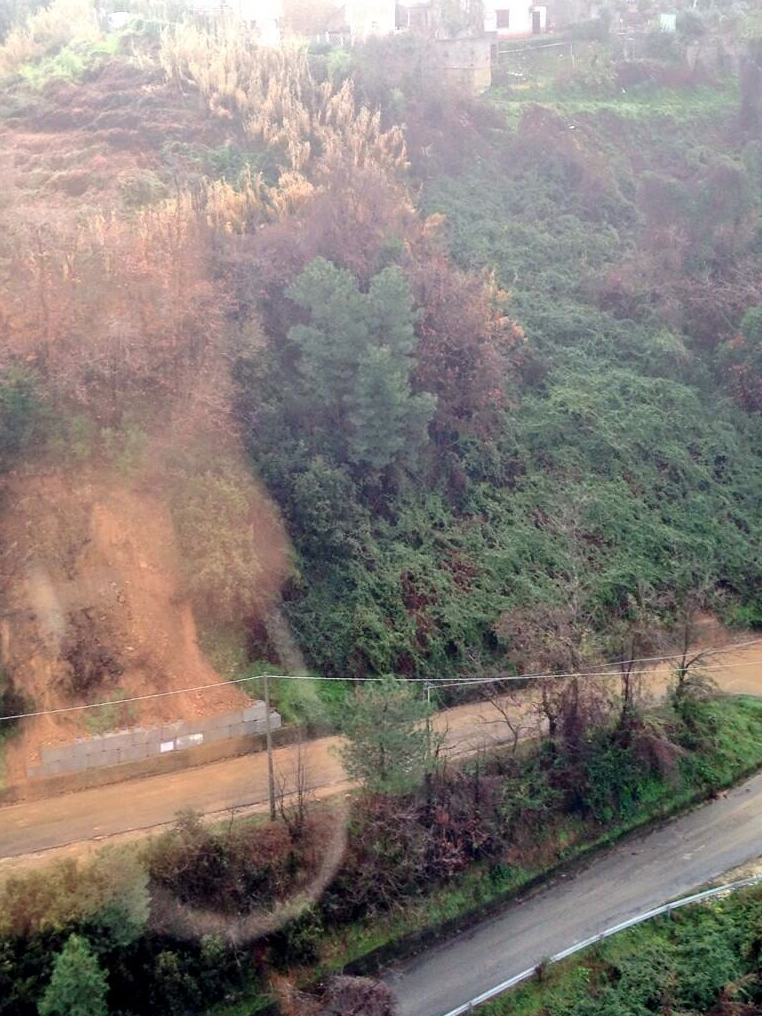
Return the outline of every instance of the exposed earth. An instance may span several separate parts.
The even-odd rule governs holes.
[[[92,470],[73,475],[56,473],[15,478],[11,483],[0,520],[0,544],[3,548],[4,598],[7,614],[2,623],[2,664],[37,711],[74,705],[224,683],[198,647],[193,611],[183,595],[174,529],[166,504],[158,492],[116,483]],[[250,701],[242,690],[231,686],[164,697],[113,708],[109,716],[98,717],[98,711],[64,713],[21,721],[19,735],[10,739],[6,749],[6,783],[24,781],[27,765],[36,762],[40,746],[67,743],[93,732],[91,724],[100,719],[107,727],[153,725],[234,711]],[[262,493],[252,510],[264,584],[274,596],[283,580],[286,540],[269,500]]]

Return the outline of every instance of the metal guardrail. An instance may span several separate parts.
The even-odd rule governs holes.
[[[556,963],[588,947],[629,928],[657,916],[668,915],[674,910],[735,890],[757,884],[762,883],[762,875],[758,875],[710,889],[672,902],[644,913],[620,923],[582,941],[548,958],[542,965]],[[525,970],[444,1014],[442,1016],[462,1016],[535,975],[541,963]]]

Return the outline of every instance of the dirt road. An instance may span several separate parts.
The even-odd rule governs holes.
[[[561,879],[528,900],[508,906],[503,912],[390,972],[384,978],[399,998],[401,1016],[441,1016],[490,988],[570,946],[634,916],[688,893],[732,868],[762,853],[762,774],[723,797],[644,836],[623,842],[573,877]]]
[[[191,808],[206,815],[223,814],[234,808],[241,812],[264,810],[268,807],[267,767],[264,752],[222,761],[176,773],[149,777],[47,799],[0,808],[0,872],[27,866],[37,861],[98,846],[106,839],[132,838],[135,834],[170,823],[179,810]],[[436,724],[445,734],[448,752],[457,755],[510,736],[498,713],[487,704],[476,703],[439,713]],[[331,737],[309,741],[302,748],[309,784],[319,798],[350,788],[335,750],[340,739]],[[298,748],[291,746],[277,749],[274,754],[276,772],[287,793],[293,781]]]
[[[0,872],[27,866],[70,852],[81,852],[101,845],[103,840],[131,837],[171,822],[178,811],[189,807],[209,816],[234,809],[265,810],[267,798],[266,758],[262,753],[223,761],[182,772],[141,779],[44,800],[0,808]],[[437,724],[446,734],[448,750],[457,754],[475,750],[479,745],[505,739],[511,735],[494,708],[487,704],[475,703],[439,713]],[[715,679],[722,690],[734,693],[762,694],[762,643],[716,659]],[[318,796],[327,796],[348,786],[335,752],[337,738],[325,738],[311,742],[303,748],[310,783]],[[276,767],[287,789],[295,767],[296,748],[284,747],[275,752]],[[650,679],[656,695],[665,683],[665,670]]]

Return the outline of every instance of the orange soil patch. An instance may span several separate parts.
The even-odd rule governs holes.
[[[0,524],[0,546],[5,547],[6,602],[9,614],[2,627],[2,662],[20,689],[32,699],[35,709],[53,709],[87,701],[86,694],[71,691],[77,674],[89,667],[98,701],[111,698],[116,689],[130,697],[218,683],[222,680],[198,648],[194,615],[180,588],[178,555],[172,523],[165,504],[154,494],[129,489],[84,471],[79,475],[50,474],[11,479]],[[221,714],[244,706],[249,700],[243,691],[233,686],[163,697],[131,706],[130,724],[152,725]],[[27,765],[36,761],[41,746],[68,743],[88,733],[82,711],[22,720],[20,736],[9,742],[5,759],[11,783],[25,779]],[[278,594],[287,561],[286,539],[270,501],[262,494],[252,509],[262,566],[264,599]]]
[[[89,668],[103,671],[96,699],[106,700],[115,689],[130,696],[219,683],[221,679],[198,649],[193,613],[181,592],[175,535],[167,507],[156,491],[135,490],[83,469],[71,476],[58,473],[8,478],[0,519],[5,620],[0,625],[0,661],[37,709],[55,709],[85,700],[71,691],[73,673]],[[18,108],[0,120],[0,207],[6,236],[13,238],[16,227],[66,227],[87,211],[118,209],[124,205],[120,182],[139,171],[166,168],[163,146],[173,140],[215,147],[235,139],[235,125],[210,115],[196,96],[185,97],[167,83],[158,67],[141,67],[117,56],[76,83],[53,79],[39,95],[19,88],[7,100]],[[25,778],[27,764],[36,762],[40,746],[69,742],[87,732],[81,712],[22,721],[20,736],[11,740],[6,750],[6,775],[12,783]],[[231,687],[153,700],[135,707],[134,723],[153,724],[228,712],[249,701],[243,692]],[[287,563],[286,538],[274,507],[252,480],[252,516],[262,568],[263,600],[278,593]],[[169,168],[179,181],[199,174],[180,162]]]

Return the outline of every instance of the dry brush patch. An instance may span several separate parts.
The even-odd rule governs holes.
[[[259,46],[255,35],[243,25],[232,19],[217,22],[211,31],[184,23],[164,31],[160,59],[167,75],[181,87],[197,89],[215,113],[223,117],[238,116],[247,133],[280,151],[284,169],[303,173],[314,158],[332,154],[338,147],[349,153],[355,166],[373,162],[393,171],[404,167],[404,142],[399,128],[381,131],[380,114],[356,105],[351,82],[347,80],[336,91],[329,82],[317,83],[310,70],[305,50],[297,48],[274,48]]]
[[[83,40],[95,40],[100,34],[98,27],[93,0],[53,0],[50,4],[30,15],[25,24],[11,30],[0,48],[0,75],[16,73],[22,65],[53,53],[76,38]]]

